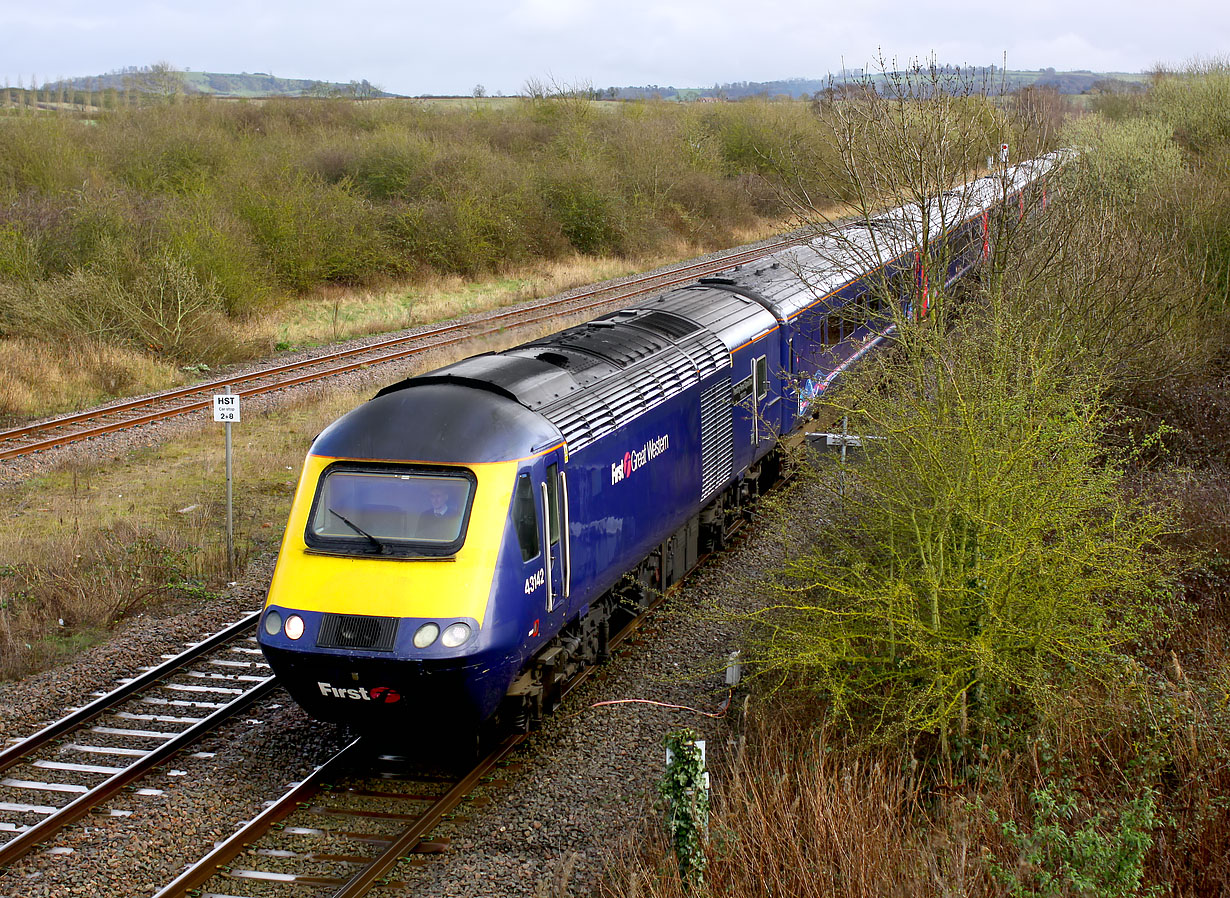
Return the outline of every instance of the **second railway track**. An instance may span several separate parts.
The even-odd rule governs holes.
[[[0,870],[32,850],[45,845],[65,827],[82,819],[269,693],[275,682],[253,638],[257,615],[253,613],[162,664],[140,674],[26,738],[17,741],[0,751],[0,864]]]
[[[784,247],[798,243],[801,239],[788,239],[643,276],[613,286],[592,288],[579,294],[521,305],[515,308],[486,313],[462,322],[447,323],[419,331],[288,363],[277,364],[246,373],[212,380],[0,431],[0,460],[11,459],[203,410],[212,405],[212,393],[228,387],[242,397],[257,396],[324,379],[374,365],[399,361],[423,353],[506,331],[597,310],[754,261]]]

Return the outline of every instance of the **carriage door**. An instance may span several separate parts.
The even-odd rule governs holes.
[[[548,614],[558,610],[562,611],[567,609],[571,585],[571,566],[568,519],[567,476],[562,464],[563,451],[557,450],[545,456],[545,476],[539,487],[543,512],[543,542],[545,549],[546,584],[547,588],[546,610]]]

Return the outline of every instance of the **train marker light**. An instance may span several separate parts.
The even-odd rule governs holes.
[[[265,614],[264,627],[266,633],[271,636],[275,636],[282,630],[282,619],[280,614],[275,609],[271,609]]]

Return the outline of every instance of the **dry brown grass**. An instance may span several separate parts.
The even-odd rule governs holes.
[[[701,890],[689,892],[678,878],[656,815],[647,820],[640,853],[631,848],[605,887],[605,895],[681,898],[685,895],[812,898],[837,895],[869,898],[996,894],[980,858],[982,846],[995,839],[987,820],[971,814],[967,797],[957,791],[923,796],[907,755],[853,750],[840,733],[805,710],[773,702],[752,713],[734,759],[715,772],[706,881]]]
[[[259,320],[257,327],[263,332],[272,332],[280,346],[314,345],[426,324],[548,297],[572,289],[647,270],[710,252],[718,247],[677,238],[653,253],[632,258],[608,256],[592,257],[579,254],[510,269],[497,277],[475,280],[453,275],[430,275],[418,281],[365,290],[330,288],[289,303]],[[765,222],[737,232],[735,243],[750,243],[781,231],[779,223]]]
[[[0,339],[0,422],[22,419],[86,407],[119,396],[140,394],[179,383],[184,375],[172,366],[141,353],[105,343],[85,342],[70,346],[27,339]]]
[[[1120,828],[1125,809],[1152,788],[1157,801],[1154,824],[1136,833],[1146,838],[1141,890],[1160,885],[1162,894],[1193,896],[1225,894],[1230,887],[1230,727],[1226,705],[1230,662],[1224,606],[1215,622],[1202,613],[1181,636],[1192,652],[1205,652],[1209,641],[1199,633],[1213,625],[1218,649],[1199,670],[1187,670],[1177,653],[1169,675],[1151,686],[1152,696],[1089,688],[1069,697],[1067,719],[1021,738],[1017,750],[1002,749],[955,781],[942,779],[906,751],[861,748],[855,738],[817,717],[816,705],[769,698],[751,714],[735,751],[714,769],[705,883],[690,889],[680,880],[658,809],[647,809],[642,832],[631,834],[610,864],[601,894],[626,898],[818,898],[832,896],[994,896],[1010,894],[1010,886],[992,872],[993,863],[1016,878],[1025,895],[1104,896],[1137,894],[1115,878],[1131,852]],[[1051,825],[1064,832],[1082,859],[1064,858],[1063,838],[1043,835],[1037,843],[1050,853],[1049,867],[1028,861],[1023,843],[1008,837],[998,821],[1010,821],[1023,833],[1036,835]],[[1072,804],[1058,815],[1037,815],[1030,794],[1044,787]],[[1037,876],[1045,870],[1058,875],[1049,888]],[[1092,872],[1086,889],[1075,876]]]

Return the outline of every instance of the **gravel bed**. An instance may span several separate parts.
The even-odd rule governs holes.
[[[463,811],[465,821],[438,828],[434,836],[450,838],[449,851],[400,865],[393,877],[410,883],[407,889],[384,889],[377,895],[405,895],[561,898],[594,894],[603,875],[632,850],[653,809],[665,763],[663,739],[673,730],[688,726],[705,738],[709,767],[721,762],[737,744],[730,720],[662,706],[677,705],[709,713],[717,713],[730,695],[724,681],[727,656],[741,644],[736,626],[713,619],[713,609],[731,609],[742,602],[744,579],[777,552],[771,535],[751,536],[743,545],[711,561],[658,611],[648,631],[625,656],[616,658],[569,699],[513,756],[514,765],[483,791],[492,801]]]

